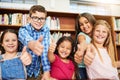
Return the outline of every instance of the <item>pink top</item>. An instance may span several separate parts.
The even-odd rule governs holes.
[[[96,54],[95,57],[91,65],[89,66],[87,66],[87,71],[89,79],[97,79],[102,78],[106,79],[119,80],[118,75],[117,68],[113,67],[112,64],[110,56],[108,54],[107,50],[104,48],[100,48],[98,49],[103,60],[103,63],[101,60],[96,50]]]
[[[61,79],[72,79],[73,74],[75,70],[74,63],[73,65],[72,61],[69,61],[69,63],[65,63],[62,61],[61,60],[56,54],[55,56],[55,60],[52,64],[51,62],[51,72],[50,72],[52,77],[58,79],[58,80]]]

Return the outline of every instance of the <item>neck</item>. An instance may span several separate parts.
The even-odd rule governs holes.
[[[101,44],[93,43],[95,44],[97,48],[103,48],[104,47],[103,44]]]
[[[10,59],[14,59],[12,58],[16,57],[17,53],[16,52],[14,53],[7,53],[7,51],[4,55],[4,58],[5,60]]]

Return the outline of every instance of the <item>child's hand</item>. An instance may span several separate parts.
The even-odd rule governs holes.
[[[81,47],[85,47],[79,44],[77,46],[78,48],[74,56],[74,59],[76,63],[81,63],[83,58],[84,53],[84,49]]]
[[[50,72],[49,71],[45,71],[47,72],[44,72],[41,80],[58,80],[54,78],[53,79],[50,75]]]
[[[39,39],[35,41],[31,41],[28,43],[28,47],[37,55],[40,56],[42,53],[44,48],[42,44],[41,43],[43,39],[43,35],[42,37],[41,35]]]
[[[94,57],[95,59],[95,51],[94,46],[90,44],[87,48],[86,53],[84,57],[84,62],[87,66],[90,65],[91,65],[91,62],[92,64]]]
[[[54,62],[55,58],[54,52],[56,48],[56,44],[54,40],[52,38],[51,41],[48,52],[48,58],[51,63]]]
[[[32,59],[31,55],[27,52],[26,47],[27,46],[25,46],[22,51],[22,53],[20,57],[21,60],[24,65],[28,65],[31,64],[32,60]]]
[[[54,39],[51,39],[51,42],[49,48],[49,53],[54,53],[56,47],[56,43],[55,43]]]

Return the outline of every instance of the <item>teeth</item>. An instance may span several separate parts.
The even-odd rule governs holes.
[[[62,54],[65,55],[65,53]]]

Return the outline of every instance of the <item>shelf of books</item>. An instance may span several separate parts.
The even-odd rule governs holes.
[[[113,19],[114,26],[115,38],[115,42],[117,47],[118,57],[119,61],[120,59],[120,17],[116,16],[114,16]]]
[[[48,11],[47,14],[48,15],[46,19],[46,22],[49,28],[50,28],[51,36],[54,36],[52,37],[56,38],[55,35],[57,35],[59,37],[64,36],[62,35],[68,36],[72,36],[74,39],[75,33],[75,21],[78,15],[77,13],[72,13],[60,12],[56,12]],[[18,30],[19,28],[20,27],[27,24],[28,22],[29,24],[29,10],[19,9],[14,9],[4,8],[0,8],[0,29],[1,31],[8,28],[13,28]]]

